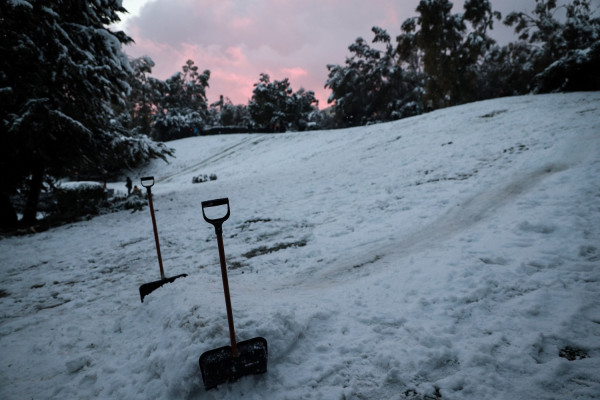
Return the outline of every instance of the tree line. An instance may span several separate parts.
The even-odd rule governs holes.
[[[252,97],[247,105],[234,105],[231,100],[221,95],[219,100],[211,104],[207,101],[206,91],[209,86],[210,70],[205,70],[201,73],[193,60],[188,60],[181,70],[164,81],[150,76],[154,63],[152,59],[146,56],[129,61],[134,72],[130,77],[131,91],[127,100],[127,112],[124,116],[126,125],[133,131],[144,134],[158,141],[167,141],[192,136],[230,131],[241,132],[284,132],[288,130],[305,130],[309,126],[310,114],[317,111],[317,101],[313,91],[306,91],[302,88],[294,92],[288,79],[270,81],[270,76],[264,73],[260,74],[259,81],[255,83]]]
[[[450,0],[421,0],[416,9],[417,15],[402,22],[400,33],[394,38],[380,27],[372,27],[373,37],[371,43],[360,37],[348,47],[350,54],[343,65],[327,64],[328,74],[324,87],[331,90],[327,110],[318,110],[314,92],[301,89],[294,93],[287,78],[271,82],[268,74],[261,74],[247,105],[234,105],[226,98],[208,106],[205,93],[211,71],[199,73],[190,59],[181,72],[162,82],[148,76],[154,63],[146,57],[132,61],[133,65],[139,65],[133,85],[142,91],[132,96],[139,101],[132,110],[132,122],[142,118],[143,132],[157,140],[165,140],[211,132],[223,132],[227,126],[248,132],[280,132],[288,130],[327,129],[361,125],[394,120],[449,106],[502,96],[559,91],[600,90],[600,33],[600,18],[594,16],[590,0],[576,0],[559,7],[556,0],[537,0],[531,13],[511,12],[503,20],[500,12],[493,10],[489,0],[465,0],[463,12],[453,13]],[[495,23],[501,22],[515,29],[517,40],[500,47],[490,35]],[[188,93],[198,93],[195,101],[184,96]]]
[[[513,12],[504,17],[503,23],[514,28],[519,39],[504,46],[498,45],[490,36],[494,23],[502,20],[501,14],[493,10],[489,0],[465,0],[463,13],[452,14],[452,3],[447,0],[421,0],[416,10],[418,15],[404,21],[394,43],[386,31],[377,27],[372,28],[374,36],[371,45],[360,37],[348,48],[352,55],[347,57],[344,65],[327,65],[329,73],[325,86],[332,90],[331,101],[337,126],[352,126],[393,120],[444,107],[501,96],[562,91],[600,90],[600,22],[600,18],[594,17],[589,0],[575,0],[558,8],[556,0],[537,0],[533,13]],[[564,10],[564,18],[559,18],[558,13]]]
[[[283,132],[289,130],[328,129],[395,120],[440,108],[488,98],[517,94],[600,89],[600,19],[595,17],[589,0],[574,0],[558,8],[556,0],[537,0],[532,14],[511,12],[502,22],[514,28],[519,39],[501,47],[488,35],[495,23],[503,20],[500,13],[493,10],[489,0],[465,0],[463,12],[454,14],[449,0],[421,0],[416,9],[417,15],[406,20],[395,38],[379,27],[374,27],[371,44],[360,37],[348,47],[350,54],[343,65],[328,65],[328,78],[323,85],[331,90],[327,109],[319,109],[313,92],[303,89],[293,90],[288,79],[272,80],[268,74],[260,74],[247,105],[235,105],[224,96],[210,105],[207,100],[210,70],[201,71],[191,59],[176,73],[164,81],[151,77],[154,61],[147,57],[129,60],[121,48],[133,40],[122,31],[113,31],[108,27],[119,20],[118,14],[127,11],[115,0],[21,0],[0,2],[0,110],[3,145],[0,150],[0,228],[13,227],[20,223],[31,224],[36,222],[40,192],[53,189],[56,179],[78,173],[106,174],[141,165],[153,158],[167,158],[174,153],[161,142],[189,136],[232,131],[261,132]]]

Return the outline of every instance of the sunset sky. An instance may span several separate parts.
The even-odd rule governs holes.
[[[152,75],[160,79],[165,79],[179,71],[186,60],[192,59],[201,71],[207,69],[211,72],[207,94],[210,102],[216,101],[221,93],[235,104],[246,104],[251,97],[254,83],[258,82],[260,73],[268,73],[272,81],[288,78],[294,91],[302,87],[315,92],[320,108],[326,108],[329,91],[323,88],[328,75],[327,64],[343,64],[349,54],[348,47],[359,36],[370,42],[373,37],[371,26],[384,27],[393,38],[400,33],[400,25],[406,19],[416,15],[417,0],[186,0],[123,0],[123,5],[128,11],[119,27],[134,39],[136,43],[125,47],[125,51],[130,57],[150,56],[156,64]],[[532,11],[536,0],[492,0],[492,7],[504,16],[511,11]],[[511,29],[497,22],[491,34],[502,44],[511,39]],[[455,0],[452,13],[463,12],[463,0]]]

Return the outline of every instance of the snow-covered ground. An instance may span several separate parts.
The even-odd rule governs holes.
[[[170,143],[178,155],[169,165],[160,160],[130,175],[138,187],[140,176],[155,175],[154,203],[166,275],[189,274],[147,296],[142,305],[138,291],[139,285],[160,278],[149,210],[115,213],[33,235],[0,239],[0,399],[584,399],[600,399],[600,92],[505,98],[450,108],[391,123],[344,130],[274,135],[232,135],[191,138]],[[214,228],[202,219],[201,201],[221,197],[230,198],[232,215],[223,228],[237,338],[266,337],[269,347],[268,372],[205,392],[197,360],[203,352],[229,344],[227,325]],[[193,176],[216,173],[218,180],[192,185]],[[125,181],[110,185],[124,193]]]

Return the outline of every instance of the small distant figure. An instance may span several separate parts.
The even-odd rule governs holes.
[[[142,197],[142,192],[138,186],[136,184],[133,188],[133,190],[132,194],[137,196]]]
[[[132,188],[132,180],[128,177],[127,176],[126,183],[126,184],[128,196],[130,196]]]
[[[106,191],[107,187],[107,185],[108,171],[106,169],[102,169],[102,175],[103,183],[105,191]]]

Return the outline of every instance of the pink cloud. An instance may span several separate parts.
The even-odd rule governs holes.
[[[292,79],[295,79],[299,77],[306,76],[308,75],[308,71],[306,69],[299,67],[295,67],[291,68],[281,68],[280,70],[283,74]]]
[[[252,22],[251,18],[247,17],[234,16],[228,23],[229,28],[236,30],[241,30],[248,29],[252,26]]]
[[[247,104],[248,100],[252,97],[253,84],[259,79],[257,77],[221,70],[211,72],[210,89],[214,96],[209,96],[209,98],[217,99],[221,95],[229,99],[235,104]]]
[[[247,58],[241,46],[231,46],[226,49],[225,52],[228,61],[232,66],[237,67],[244,67],[247,63]]]

